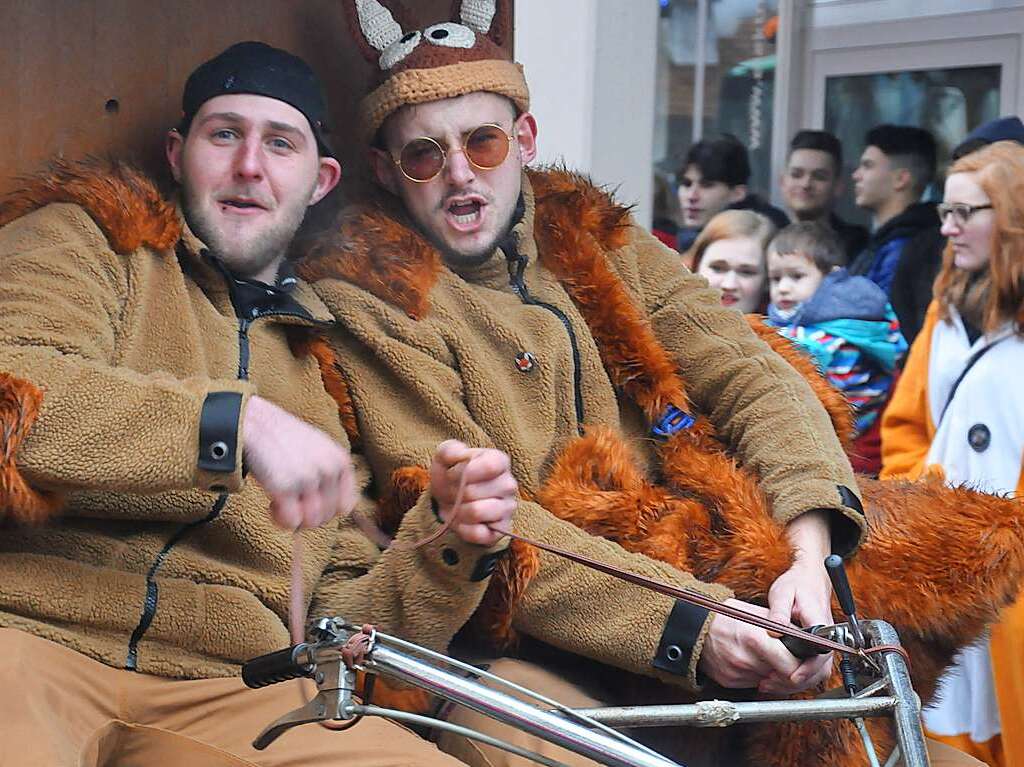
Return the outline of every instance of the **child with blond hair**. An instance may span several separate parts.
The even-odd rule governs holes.
[[[890,397],[896,372],[907,350],[897,319],[884,291],[867,278],[850,275],[841,265],[845,261],[842,248],[832,231],[819,223],[801,222],[785,227],[769,244],[767,257],[770,301],[767,322],[810,354],[830,383],[845,395],[855,412],[855,437],[851,464],[860,472],[876,475],[880,468],[879,415]]]

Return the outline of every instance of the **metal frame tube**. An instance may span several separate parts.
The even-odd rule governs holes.
[[[590,729],[561,715],[548,712],[505,694],[482,686],[476,681],[462,678],[405,654],[390,649],[378,643],[364,664],[368,671],[380,671],[539,737],[611,767],[679,767],[674,762],[612,737]]]
[[[610,707],[575,709],[581,715],[610,726],[624,727],[688,726],[697,727],[723,727],[738,723],[749,723],[779,721],[806,721],[842,718],[892,716],[899,702],[895,697],[884,696],[861,699],[823,699],[788,701],[737,702],[719,700],[703,701],[693,704]]]
[[[896,699],[897,703],[893,713],[899,746],[904,764],[910,767],[926,767],[930,764],[921,722],[921,707],[920,700],[911,684],[908,667],[903,657],[896,653],[886,653],[881,660],[883,669],[889,683],[891,692]],[[879,645],[899,645],[898,634],[891,625],[883,621],[866,621],[866,627]]]

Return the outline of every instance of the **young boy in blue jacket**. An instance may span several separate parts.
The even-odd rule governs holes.
[[[885,292],[868,278],[850,275],[842,266],[844,256],[839,242],[829,229],[818,223],[799,222],[785,228],[770,242],[767,256],[770,300],[767,322],[810,354],[829,381],[846,396],[855,412],[855,440],[851,461],[857,471],[876,475],[881,465],[878,432],[879,417],[892,391],[895,375],[907,349],[898,321]]]

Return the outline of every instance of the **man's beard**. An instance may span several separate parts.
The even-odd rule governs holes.
[[[459,251],[452,248],[431,233],[428,237],[440,253],[444,262],[456,269],[463,268],[470,268],[484,264],[490,259],[499,245],[506,237],[514,224],[511,214],[504,226],[497,232],[495,236],[484,245],[470,252]]]
[[[508,212],[503,223],[496,231],[495,235],[483,245],[470,251],[457,250],[448,245],[444,240],[422,221],[416,221],[417,227],[421,233],[431,242],[441,255],[444,262],[456,270],[476,267],[485,263],[491,258],[495,251],[506,238],[521,216],[517,206],[513,206]]]
[[[306,200],[297,201],[296,205],[280,210],[284,214],[276,224],[258,231],[240,236],[227,235],[189,193],[186,186],[182,198],[183,213],[190,229],[225,265],[235,275],[241,277],[255,277],[276,261],[282,261],[307,211]],[[267,281],[272,283],[276,274]]]

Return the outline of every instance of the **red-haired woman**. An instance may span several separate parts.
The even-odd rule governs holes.
[[[749,210],[728,210],[715,215],[706,225],[694,243],[682,258],[691,269],[707,279],[711,287],[722,290],[722,305],[733,307],[744,313],[764,312],[767,304],[767,272],[765,250],[776,230],[769,218]]]
[[[924,327],[911,348],[906,367],[882,422],[883,476],[918,476],[927,471],[940,470],[950,484],[967,484],[987,492],[1024,496],[1024,210],[1024,146],[1002,141],[960,159],[950,170],[940,211],[943,233],[949,240]],[[925,709],[925,724],[932,733],[994,765],[1024,765],[1024,599],[1008,611],[990,637],[965,650],[941,682],[936,702]],[[956,542],[950,541],[950,556],[956,556]]]

